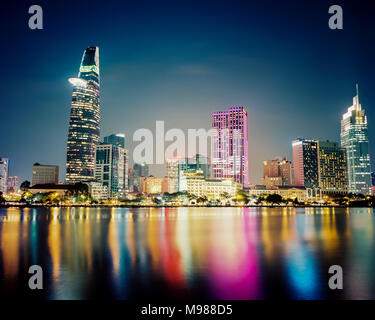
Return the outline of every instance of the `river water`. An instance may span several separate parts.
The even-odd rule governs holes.
[[[9,298],[82,299],[274,299],[375,299],[375,221],[373,209],[361,208],[190,208],[0,208],[0,295]],[[343,271],[343,290],[331,290],[328,285],[329,276],[328,270],[331,265],[339,265]],[[31,290],[27,284],[31,276],[28,272],[31,265],[41,265],[43,272],[43,290]]]

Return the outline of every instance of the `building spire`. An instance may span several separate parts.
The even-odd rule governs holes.
[[[358,98],[359,94],[358,83],[356,83],[356,95]]]

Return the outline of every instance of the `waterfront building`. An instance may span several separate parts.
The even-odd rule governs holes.
[[[8,176],[8,181],[7,192],[10,193],[15,193],[19,191],[20,187],[20,182],[18,177],[16,176],[10,176],[9,178]]]
[[[96,200],[107,200],[109,196],[108,186],[106,185],[104,185],[100,182],[94,181],[90,181],[92,182],[87,183],[89,187],[89,193],[90,193],[92,198]]]
[[[100,97],[99,52],[99,47],[88,47],[84,52],[77,78],[70,78],[69,81],[73,85],[73,89],[67,146],[66,182],[70,184],[78,182],[85,182],[94,180],[95,154],[95,146],[99,143],[100,127]]]
[[[118,196],[119,189],[122,189],[127,181],[127,177],[125,175],[125,171],[124,167],[126,164],[126,153],[124,148],[119,145],[108,143],[101,143],[96,145],[95,160],[95,181],[100,183],[108,188],[108,196],[112,198]]]
[[[294,180],[294,185],[296,186],[309,188],[314,189],[319,187],[319,158],[318,141],[305,139],[298,139],[293,141],[292,145],[293,149]]]
[[[193,173],[188,173],[183,184],[185,190],[180,191],[185,191],[197,197],[201,197],[205,196],[210,200],[221,200],[224,194],[228,194],[229,197],[235,197],[238,192],[242,189],[242,185],[235,182],[232,178],[214,179],[209,178],[207,179],[203,177],[203,172],[198,170],[197,172]]]
[[[68,184],[36,184],[29,188],[28,187],[28,192],[30,192],[34,194],[41,193],[56,193],[61,196],[63,196],[69,191],[73,192],[74,188],[74,185]]]
[[[139,192],[141,192],[147,194],[161,194],[165,192],[169,192],[168,186],[168,182],[167,178],[159,178],[151,175],[146,177],[142,176],[140,178],[140,183]]]
[[[280,195],[283,199],[292,199],[292,200],[296,199],[300,202],[304,202],[308,200],[316,200],[315,198],[310,195],[307,191],[305,187],[288,187],[284,186],[286,187],[280,187],[272,189],[256,188],[249,189],[249,196],[252,197],[257,198],[264,195],[276,194]]]
[[[33,166],[32,171],[32,181],[31,185],[33,186],[39,184],[58,184],[59,176],[59,166],[55,165],[42,165],[36,162]]]
[[[185,177],[198,172],[205,178],[210,178],[211,168],[209,158],[198,154],[193,157],[180,159],[178,162],[178,191],[184,190]]]
[[[343,116],[341,122],[341,147],[345,148],[347,156],[348,179],[349,187],[349,191],[353,193],[370,194],[371,192],[371,172],[368,135],[367,120],[365,111],[359,101],[358,85],[357,85],[356,95],[353,99],[353,105],[349,107],[347,111]]]
[[[283,184],[283,178],[281,176],[273,177],[269,177],[267,176],[263,178],[263,185],[265,185],[267,189],[270,189],[274,187],[282,186]]]
[[[230,107],[225,111],[215,111],[212,115],[212,128],[214,129],[212,155],[212,178],[233,178],[236,182],[242,184],[246,189],[248,186],[248,117],[245,107],[239,106],[237,107]]]
[[[133,188],[135,192],[140,192],[140,177],[147,177],[149,174],[149,168],[147,164],[145,163],[140,163],[142,164],[136,163],[135,162],[133,166],[134,174],[134,181]]]
[[[9,162],[8,158],[0,158],[0,193],[1,191],[4,195],[7,191],[8,177],[9,166]]]
[[[319,177],[320,175],[319,183],[319,187],[324,191],[342,191],[347,192],[348,190],[347,162],[346,157],[346,151],[343,147],[342,149],[337,142],[323,141],[319,141],[319,170],[320,168]]]

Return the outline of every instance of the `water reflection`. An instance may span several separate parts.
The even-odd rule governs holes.
[[[369,299],[375,297],[375,280],[373,274],[375,260],[374,227],[375,220],[372,209],[362,208],[184,208],[54,208],[50,209],[40,208],[0,208],[0,291],[2,295],[28,297],[33,295],[27,287],[28,267],[33,264],[42,265],[45,277],[42,298],[53,299],[72,299],[113,298],[117,299],[150,298],[262,299],[267,298],[317,299],[333,298],[338,299]],[[344,291],[338,292],[328,289],[328,267],[334,264],[340,264],[344,270]]]

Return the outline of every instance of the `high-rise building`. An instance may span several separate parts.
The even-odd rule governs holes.
[[[71,183],[90,181],[94,180],[94,173],[95,145],[99,143],[100,127],[100,98],[99,51],[99,47],[88,47],[84,52],[77,78],[70,78],[69,81],[73,85],[73,89],[69,127],[67,147],[66,182]]]
[[[5,193],[7,192],[8,176],[8,168],[9,162],[8,158],[0,158],[0,192]]]
[[[38,163],[34,163],[32,170],[32,186],[42,184],[58,184],[59,174],[59,166],[53,165],[42,165]]]
[[[327,191],[347,191],[348,187],[347,168],[346,153],[345,149],[341,148],[337,142],[323,141],[319,141],[319,166],[320,170],[319,174],[320,178],[319,186],[322,190]]]
[[[133,168],[129,168],[128,171],[128,189],[130,192],[134,192],[134,170]]]
[[[136,192],[140,191],[140,177],[147,177],[149,174],[149,168],[147,164],[145,163],[140,164],[138,163],[134,163],[133,167],[134,171],[134,185],[133,187]]]
[[[119,189],[123,189],[127,183],[127,176],[125,172],[124,166],[126,166],[126,153],[124,148],[118,145],[113,144],[109,143],[103,143],[96,145],[95,160],[95,181],[100,182],[104,186],[108,187],[108,193],[109,197],[117,197]]]
[[[297,186],[309,188],[319,188],[319,158],[318,141],[305,139],[298,139],[293,141],[292,145],[293,149],[294,178],[294,185]]]
[[[247,113],[244,107],[239,106],[237,107],[230,107],[225,111],[219,111],[213,112],[213,117],[212,126],[214,130],[212,154],[212,174],[213,178],[233,178],[236,182],[242,184],[246,189],[248,186],[248,119]]]
[[[278,157],[273,160],[268,160],[263,162],[263,184],[268,188],[276,186],[287,186],[292,185],[292,163],[284,158]]]
[[[171,193],[174,193],[178,191],[178,174],[179,158],[175,158],[171,159],[166,159],[166,175],[169,179],[169,189]]]
[[[122,188],[126,190],[128,190],[129,186],[128,181],[128,151],[125,147],[125,134],[119,133],[115,134],[111,134],[110,136],[105,136],[104,139],[104,144],[112,144],[112,145],[120,147],[124,149],[124,166],[123,164],[124,172],[123,176],[124,178],[123,186]]]
[[[346,148],[347,158],[348,175],[349,187],[349,191],[353,193],[371,194],[371,172],[368,135],[367,118],[363,109],[359,102],[358,85],[357,85],[356,95],[353,99],[353,105],[348,108],[341,121],[341,147]]]

